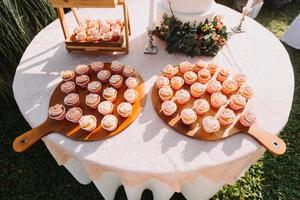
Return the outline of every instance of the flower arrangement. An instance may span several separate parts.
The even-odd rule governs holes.
[[[177,19],[172,12],[172,16],[169,17],[167,14],[164,14],[160,26],[157,26],[154,32],[154,35],[167,42],[166,50],[170,53],[174,53],[178,52],[183,53],[191,57],[203,55],[210,56],[215,56],[217,53],[223,46],[226,42],[228,38],[227,28],[223,23],[220,16],[215,16],[213,20],[210,23],[206,18],[205,22],[199,24],[188,22],[184,23]]]

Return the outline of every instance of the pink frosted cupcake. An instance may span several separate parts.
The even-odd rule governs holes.
[[[86,105],[93,109],[96,109],[98,106],[101,100],[100,96],[97,94],[96,94],[91,93],[87,95],[85,99],[85,101]]]
[[[130,77],[135,76],[136,72],[136,70],[132,67],[128,65],[126,65],[123,70],[123,74],[127,77]]]
[[[232,108],[234,110],[239,110],[245,107],[246,105],[246,98],[239,94],[235,95],[233,95],[231,96],[229,105],[231,109]]]
[[[81,76],[77,76],[76,79],[76,84],[82,88],[87,88],[87,86],[89,82],[90,78],[89,80],[89,76],[85,75],[79,75]]]
[[[183,61],[185,62],[181,62],[179,68],[181,73],[183,73],[183,74],[187,72],[188,71],[193,71],[194,65],[188,61]]]
[[[219,68],[217,64],[213,63],[209,63],[208,66],[208,68],[207,68],[209,71],[211,75],[215,74],[218,69]]]
[[[170,100],[173,96],[173,91],[170,86],[165,86],[161,88],[160,88],[158,93],[161,100],[163,101]]]
[[[210,108],[210,106],[208,102],[204,99],[199,99],[195,101],[194,100],[193,109],[198,115],[201,115],[207,112]]]
[[[48,113],[49,118],[59,121],[63,120],[65,118],[66,110],[64,106],[60,104],[56,104],[56,105],[50,107]]]
[[[165,116],[170,116],[174,114],[177,110],[177,106],[176,103],[172,102],[174,101],[166,100],[168,101],[164,101],[161,106],[161,109]]]
[[[180,114],[180,117],[183,123],[187,125],[189,125],[193,123],[197,120],[197,115],[193,109],[189,108],[186,108],[182,110]]]
[[[100,70],[97,75],[97,77],[101,82],[106,83],[108,82],[111,75],[110,71],[106,70]]]
[[[179,76],[174,76],[173,78],[172,76],[170,83],[171,81],[171,87],[176,90],[177,90],[181,89],[184,84],[184,79]]]
[[[226,108],[222,111],[221,112],[218,117],[219,122],[223,125],[226,126],[233,123],[236,117],[235,113],[233,112],[234,111],[228,108]]]
[[[253,89],[249,86],[244,84],[244,85],[241,86],[238,93],[240,94],[248,100],[249,99],[254,95],[254,93]]]
[[[89,131],[90,132],[96,129],[97,125],[97,120],[95,116],[91,115],[84,115],[86,116],[82,116],[79,121],[80,128],[86,131]]]
[[[61,78],[65,81],[74,81],[75,79],[75,72],[70,70],[65,70],[67,71],[62,71],[61,74]]]
[[[220,92],[222,88],[222,84],[218,81],[214,79],[214,80],[209,81],[208,85],[207,86],[207,92],[211,93],[211,94],[213,93]]]
[[[80,99],[78,94],[76,93],[71,93],[67,95],[64,99],[65,106],[66,105],[71,107],[75,107],[80,105]]]
[[[125,82],[125,84],[129,89],[133,89],[137,88],[139,84],[139,80],[137,78],[133,77],[128,77]]]
[[[105,99],[109,101],[114,102],[116,100],[117,96],[117,90],[111,87],[108,87],[103,90],[103,94],[102,94]]]
[[[190,94],[187,90],[181,89],[177,91],[175,95],[177,103],[182,104],[184,104],[188,102],[190,98]]]
[[[249,127],[253,125],[256,121],[256,117],[254,113],[248,110],[246,111],[242,114],[242,115],[239,120],[242,125],[246,127]]]
[[[118,122],[118,120],[116,116],[112,115],[105,115],[101,121],[101,124],[102,128],[108,131],[113,131],[117,128]]]
[[[135,89],[127,89],[124,93],[124,97],[126,101],[132,104],[135,103],[138,98],[139,94],[138,93]]]
[[[168,78],[170,79],[177,74],[177,72],[176,68],[175,68],[171,65],[169,64],[165,66],[163,70],[163,75]]]
[[[124,68],[124,64],[121,63],[117,61],[112,61],[111,65],[111,69],[114,73],[119,74],[121,74],[122,73]]]
[[[88,91],[92,93],[100,94],[100,93],[102,86],[101,82],[97,81],[93,81],[89,83],[87,87]]]
[[[193,84],[192,84],[190,88],[190,92],[193,97],[197,98],[201,96],[205,91],[206,89],[206,85],[202,84],[198,82],[197,82]]]
[[[203,84],[207,83],[210,79],[211,77],[211,75],[209,71],[210,70],[204,69],[198,72],[198,81]]]
[[[102,38],[103,41],[107,42],[111,42],[113,39],[113,33],[111,32],[105,32],[107,33],[103,33]]]
[[[120,116],[124,118],[130,117],[128,116],[131,114],[132,110],[132,105],[130,103],[126,102],[123,102],[119,104],[117,108],[117,111]]]
[[[216,79],[222,82],[226,80],[229,76],[230,74],[228,69],[223,68],[221,69],[220,69],[218,73],[216,78],[218,78]]]
[[[228,79],[223,82],[222,90],[224,94],[230,94],[237,90],[238,87],[236,82],[233,80]]]
[[[97,73],[104,68],[104,63],[100,61],[95,61],[97,62],[92,62],[90,65],[92,70],[96,73]]]
[[[78,107],[72,107],[74,108],[70,108],[67,112],[66,115],[66,119],[71,122],[76,123],[78,123],[82,115],[82,109]]]
[[[246,81],[247,80],[245,75],[240,73],[239,74],[235,74],[233,78],[234,81],[236,81],[238,87],[239,87],[245,83]]]
[[[117,74],[113,75],[112,75],[109,80],[109,82],[113,87],[117,89],[121,87],[122,87],[123,83],[123,79],[122,76],[121,76]]]
[[[72,93],[76,91],[76,86],[74,82],[72,81],[68,81],[62,84],[61,85],[61,91],[64,93],[68,94]]]
[[[218,120],[214,117],[210,116],[208,116],[204,118],[202,122],[202,126],[205,132],[210,133],[212,133],[218,131],[220,128],[220,124]]]
[[[87,65],[78,65],[77,67],[76,65],[75,72],[79,75],[88,75],[90,70],[89,66]]]
[[[190,85],[196,82],[198,77],[197,78],[197,74],[195,72],[189,71],[185,73],[184,74],[184,79],[186,84]]]
[[[219,93],[215,93],[211,95],[211,102],[210,102],[213,107],[218,108],[226,104],[227,102],[227,97],[221,93],[217,92]]]
[[[194,67],[194,71],[197,73],[202,70],[207,68],[208,67],[208,63],[202,60],[199,60],[195,63]]]
[[[164,86],[169,86],[170,84],[170,83],[169,79],[163,76],[159,76],[161,77],[158,77],[156,81],[156,85],[158,88],[162,88]]]
[[[101,102],[98,106],[98,112],[103,115],[107,115],[112,113],[113,111],[114,106],[112,102],[110,101],[105,101]]]

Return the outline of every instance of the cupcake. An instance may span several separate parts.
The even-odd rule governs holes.
[[[101,100],[100,96],[97,94],[96,94],[91,93],[87,95],[85,99],[85,101],[86,105],[93,109],[96,109],[98,106]]]
[[[66,110],[64,106],[60,104],[56,104],[56,105],[50,107],[48,113],[49,118],[59,121],[63,120],[65,118]]]
[[[177,103],[182,104],[184,104],[188,102],[190,98],[190,94],[187,90],[181,89],[177,91],[175,95]]]
[[[193,110],[199,115],[201,115],[207,112],[210,108],[210,106],[208,102],[204,99],[196,99],[198,100],[194,101],[193,106]]]
[[[85,75],[79,75],[81,76],[77,76],[76,79],[76,84],[81,87],[84,88],[86,88],[89,82],[89,76]]]
[[[236,117],[235,113],[233,112],[234,111],[228,108],[224,108],[226,109],[222,110],[218,117],[219,122],[223,125],[226,126],[233,123]]]
[[[202,84],[198,82],[197,82],[193,84],[192,84],[190,88],[190,92],[191,94],[194,98],[198,98],[204,93],[206,89],[206,85]]]
[[[215,93],[211,95],[211,102],[210,102],[213,107],[218,108],[226,104],[227,100],[227,97],[221,93],[219,92],[217,93]]]
[[[99,94],[101,90],[102,86],[101,82],[97,81],[93,81],[89,83],[87,87],[87,88],[89,92]]]
[[[89,73],[90,67],[89,69],[88,65],[78,65],[77,67],[76,65],[75,72],[79,75],[88,75]]]
[[[161,77],[158,77],[156,81],[156,85],[158,88],[162,88],[164,86],[169,86],[170,82],[169,79],[163,76],[159,76]]]
[[[181,62],[179,68],[181,73],[183,73],[183,74],[187,72],[188,71],[193,71],[194,65],[191,63],[187,61],[183,61],[185,62]]]
[[[97,77],[101,82],[106,83],[107,83],[111,75],[110,71],[106,70],[100,70],[97,75]]]
[[[82,115],[82,109],[78,107],[72,107],[74,108],[70,108],[67,112],[66,115],[66,119],[71,122],[76,123],[78,123]]]
[[[87,35],[85,31],[82,31],[78,32],[75,36],[75,40],[78,41],[85,41],[87,39]]]
[[[230,94],[235,91],[236,91],[238,87],[236,82],[233,80],[228,79],[223,82],[222,90],[224,94]]]
[[[182,110],[180,114],[180,117],[183,123],[187,125],[189,125],[193,123],[197,120],[197,115],[193,109],[189,108],[186,108]]]
[[[82,116],[79,121],[80,128],[86,131],[90,131],[88,132],[95,130],[97,126],[97,120],[95,116],[91,115],[84,115],[86,116]]]
[[[117,96],[117,90],[111,87],[108,87],[103,90],[103,94],[102,94],[105,99],[109,101],[114,102],[116,100]]]
[[[121,116],[125,118],[129,117],[130,113],[131,115],[132,109],[132,105],[130,103],[126,102],[123,102],[119,104],[117,108],[118,115],[119,113],[120,115]]]
[[[199,60],[195,63],[194,67],[194,71],[197,73],[202,70],[207,68],[208,67],[208,63],[202,60]]]
[[[80,103],[80,99],[78,94],[76,93],[71,93],[67,95],[64,99],[64,104],[71,107],[75,107],[79,105]]]
[[[208,71],[210,70],[204,69],[198,72],[198,81],[203,84],[204,84],[210,80],[211,76],[210,72]]]
[[[110,101],[102,101],[98,106],[98,112],[103,115],[107,115],[112,113],[113,111],[114,106],[112,102]]]
[[[114,73],[121,74],[124,68],[124,65],[117,61],[112,61],[111,65],[111,69]]]
[[[176,103],[172,102],[174,101],[166,100],[168,101],[164,101],[161,106],[161,109],[164,114],[164,115],[169,116],[173,115],[177,110],[177,106]]]
[[[174,68],[171,64],[170,66],[169,64],[165,66],[163,70],[163,75],[168,78],[171,79],[175,74],[176,76],[177,71],[176,68]]]
[[[124,97],[126,101],[133,104],[137,100],[138,96],[138,92],[134,89],[127,89],[124,93]]]
[[[228,69],[223,68],[221,69],[220,69],[218,73],[216,78],[218,78],[216,79],[222,82],[226,80],[229,76],[230,74]]]
[[[171,81],[171,87],[176,90],[177,90],[181,89],[184,84],[184,79],[179,76],[174,76],[173,78],[172,76],[170,83]]]
[[[117,128],[118,120],[116,116],[112,115],[105,115],[101,121],[101,125],[102,127],[103,128],[108,131],[113,131]]]
[[[165,86],[161,88],[160,88],[158,93],[161,100],[163,101],[170,100],[173,96],[173,91],[170,86]]]
[[[214,79],[214,80],[209,81],[208,85],[207,86],[207,92],[212,93],[210,94],[215,93],[221,91],[222,87],[221,83],[218,81]]]
[[[185,73],[184,74],[184,79],[186,84],[190,85],[196,82],[198,77],[197,78],[197,74],[195,72],[189,71]]]
[[[125,84],[129,89],[133,89],[137,88],[139,84],[139,80],[137,78],[133,77],[128,77],[125,82]]]
[[[67,71],[62,71],[61,74],[61,78],[65,81],[74,81],[75,79],[75,72],[70,70],[65,70]]]
[[[244,74],[238,73],[240,74],[236,74],[233,76],[233,80],[236,81],[238,87],[239,87],[245,83],[246,81],[246,76]]]
[[[209,63],[207,68],[209,71],[211,75],[215,74],[218,69],[219,68],[217,64],[213,63]]]
[[[68,81],[62,84],[61,85],[61,91],[64,93],[68,94],[72,93],[76,91],[76,86],[74,82],[72,81]]]
[[[127,77],[135,76],[136,72],[136,70],[132,67],[128,65],[126,65],[123,70],[123,74]]]
[[[239,120],[242,125],[246,127],[249,127],[253,125],[256,121],[256,117],[254,113],[248,110],[244,112],[241,116]]]
[[[233,95],[231,96],[229,105],[231,109],[232,108],[234,110],[239,110],[245,107],[246,105],[246,98],[239,94],[235,95]]]
[[[103,41],[107,42],[111,42],[113,40],[113,36],[112,32],[105,32],[107,33],[103,33],[102,38]]]
[[[244,85],[241,86],[238,93],[245,97],[247,100],[251,98],[254,94],[254,93],[253,89],[249,86],[244,84]]]
[[[117,74],[113,75],[112,75],[109,80],[109,82],[113,87],[117,89],[121,87],[122,87],[123,83],[123,79],[122,76],[121,76]]]
[[[95,61],[97,62],[92,62],[90,65],[92,70],[96,73],[97,73],[104,68],[104,63],[100,61]]]
[[[210,116],[208,116],[204,118],[202,122],[202,124],[204,131],[208,133],[212,133],[218,131],[220,128],[220,124],[218,120],[214,117]]]

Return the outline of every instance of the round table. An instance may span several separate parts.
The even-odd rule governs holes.
[[[35,37],[26,50],[17,69],[13,85],[14,95],[21,112],[33,128],[43,122],[47,116],[49,97],[60,80],[60,70],[72,69],[77,65],[83,63],[87,64],[96,60],[107,62],[114,60],[133,65],[144,78],[146,91],[148,97],[143,111],[133,124],[120,134],[107,140],[91,142],[82,142],[74,141],[56,133],[51,134],[43,138],[48,149],[60,165],[64,165],[80,183],[87,184],[92,180],[105,199],[113,199],[116,189],[123,184],[127,194],[128,199],[139,199],[143,190],[147,188],[152,190],[154,199],[169,199],[174,192],[182,192],[187,199],[208,199],[226,183],[232,183],[240,177],[264,152],[264,148],[253,139],[245,134],[238,134],[224,140],[214,142],[200,141],[180,135],[166,125],[158,116],[152,106],[150,95],[153,83],[164,65],[169,64],[175,64],[185,60],[196,62],[199,58],[189,58],[179,54],[169,54],[164,50],[165,44],[158,40],[153,41],[159,46],[159,53],[155,55],[144,55],[143,50],[147,40],[146,26],[148,11],[148,1],[128,0],[132,27],[132,34],[130,38],[130,51],[128,55],[103,55],[69,52],[65,48],[63,35],[59,21],[56,20],[45,28]],[[256,94],[251,103],[257,115],[259,126],[274,134],[278,134],[287,122],[292,103],[294,84],[293,70],[287,52],[276,37],[259,24],[250,18],[245,18],[246,33],[232,35],[228,42],[214,58],[202,57],[201,59],[214,61],[236,73],[240,72],[247,75],[249,83],[255,90]],[[115,18],[121,13],[119,9],[104,9],[100,11],[96,9],[80,9],[78,15],[82,18],[90,16],[94,18]],[[231,27],[238,23],[240,14],[233,10],[218,4],[216,13],[223,14],[226,26]],[[65,19],[71,23],[70,28],[75,27],[75,21],[72,15],[68,14]]]

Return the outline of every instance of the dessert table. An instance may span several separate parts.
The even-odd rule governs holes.
[[[261,157],[265,150],[261,145],[252,138],[244,134],[238,134],[224,140],[213,142],[194,140],[179,134],[165,124],[158,116],[153,108],[150,96],[152,85],[165,64],[176,64],[185,60],[196,61],[201,57],[189,58],[179,54],[169,54],[164,50],[165,45],[162,41],[154,40],[159,47],[158,55],[146,55],[142,52],[147,41],[146,31],[149,1],[129,0],[129,11],[131,19],[132,31],[130,38],[129,55],[104,55],[70,52],[65,49],[63,34],[58,19],[37,34],[26,50],[17,69],[13,85],[14,96],[22,114],[32,127],[36,127],[47,118],[48,104],[51,94],[60,80],[60,71],[67,69],[72,69],[79,64],[87,64],[97,60],[108,62],[114,60],[133,65],[143,77],[148,97],[143,111],[135,121],[128,128],[118,135],[104,141],[84,142],[75,141],[55,133],[49,135],[43,138],[44,143],[59,165],[64,165],[69,172],[82,184],[87,184],[92,181],[106,200],[114,198],[115,192],[120,185],[124,185],[128,200],[140,199],[143,190],[149,188],[153,193],[154,199],[169,199],[176,192],[182,192],[187,199],[197,200],[208,199],[221,188],[224,184],[233,183],[257,160]],[[200,58],[208,61],[212,60],[236,73],[241,72],[247,76],[249,84],[254,88],[256,95],[251,101],[254,111],[257,115],[259,126],[274,134],[278,134],[285,125],[288,119],[293,99],[294,87],[293,69],[288,54],[277,38],[262,26],[250,18],[245,18],[246,33],[232,35],[228,42],[215,58],[202,57]],[[105,18],[116,18],[120,12],[112,9],[101,10],[97,9],[78,9],[80,17]],[[230,28],[239,22],[240,13],[221,5],[217,5],[217,13],[223,15],[225,24]],[[72,15],[67,14],[65,19],[70,21],[70,28],[75,27],[75,20]]]

